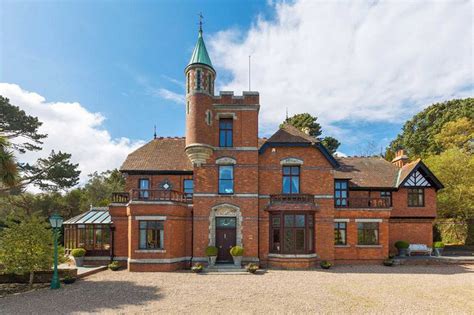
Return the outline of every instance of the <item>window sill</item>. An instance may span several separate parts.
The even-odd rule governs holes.
[[[352,246],[350,245],[335,245],[335,248],[349,248]]]
[[[140,250],[136,250],[133,252],[138,253],[166,253],[166,250],[162,249],[142,249]]]
[[[357,248],[382,248],[382,245],[356,245]]]
[[[315,258],[319,256],[315,253],[309,254],[283,254],[269,253],[268,256],[270,258]]]

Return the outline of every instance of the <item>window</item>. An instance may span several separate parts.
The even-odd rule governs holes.
[[[233,166],[231,165],[226,165],[222,166],[219,166],[219,194],[233,194],[234,190],[234,185]]]
[[[336,245],[346,245],[347,243],[346,234],[347,236],[347,223],[345,222],[335,222],[334,224],[335,244]]]
[[[80,247],[90,251],[99,250],[110,250],[110,225],[90,224],[79,224],[77,225],[71,225],[69,226],[65,225],[64,243],[67,249],[71,249]]]
[[[380,197],[383,198],[384,198],[384,202],[387,202],[386,206],[392,206],[392,198],[391,191],[381,191],[380,193]]]
[[[209,94],[213,95],[211,94],[213,94],[212,91],[212,77],[210,73],[209,73],[207,77],[208,85],[208,90]]]
[[[338,207],[347,207],[348,205],[348,182],[345,180],[336,180],[335,183],[335,206]]]
[[[408,189],[408,206],[411,207],[423,207],[424,205],[424,189],[422,188],[410,188],[412,189]]]
[[[139,249],[164,249],[164,225],[163,221],[139,221],[139,228],[140,232],[139,237]]]
[[[189,95],[190,91],[190,72],[188,72],[187,77],[187,92]]]
[[[193,179],[184,179],[183,182],[183,191],[187,199],[188,198],[192,198],[193,194]]]
[[[149,179],[143,178],[144,179],[139,179],[139,190],[140,188],[139,194],[139,198],[142,199],[148,199],[149,197]]]
[[[186,114],[189,114],[190,112],[190,104],[188,100],[186,103]]]
[[[283,173],[282,192],[285,194],[298,194],[299,192],[300,180],[300,170],[299,166],[283,166]]]
[[[212,123],[212,114],[210,110],[207,110],[206,113],[206,121],[207,125],[211,125]]]
[[[379,243],[378,239],[379,233],[379,224],[374,222],[360,222],[357,224],[358,228],[358,245],[378,245]]]
[[[199,90],[201,89],[201,70],[197,69],[196,74],[196,89]]]
[[[233,119],[231,118],[226,118],[224,119],[220,119],[219,122],[219,146],[222,147],[232,147],[233,145]]]
[[[300,214],[280,212],[271,215],[270,248],[272,253],[292,254],[296,254],[313,253],[314,224],[314,219],[312,214]]]

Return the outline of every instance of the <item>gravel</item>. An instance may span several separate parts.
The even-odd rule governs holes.
[[[258,275],[217,273],[209,274],[195,274],[188,272],[162,273],[137,273],[104,271],[57,290],[44,289],[0,298],[0,314],[39,314],[92,313],[128,314],[133,313],[314,313],[439,313],[474,314],[474,266],[447,265],[449,266],[399,266],[395,267],[373,266],[338,266],[326,271],[320,269],[307,271],[289,271],[271,270]]]

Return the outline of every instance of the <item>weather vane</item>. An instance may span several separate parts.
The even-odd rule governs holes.
[[[199,18],[199,31],[203,32],[202,31],[202,27],[203,21],[202,21],[204,17],[202,14],[202,12],[201,12],[198,14]]]

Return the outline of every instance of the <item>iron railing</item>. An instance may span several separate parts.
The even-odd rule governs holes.
[[[274,195],[270,195],[270,204],[293,203],[310,203],[314,204],[314,196],[310,194],[278,194]]]
[[[349,198],[335,198],[335,207],[338,208],[391,208],[391,198],[387,197],[351,197]]]
[[[125,192],[118,192],[112,194],[112,203],[128,203],[130,200],[135,201],[168,201],[189,203],[192,202],[192,195],[177,191],[171,190],[145,189],[132,189],[129,193]]]

